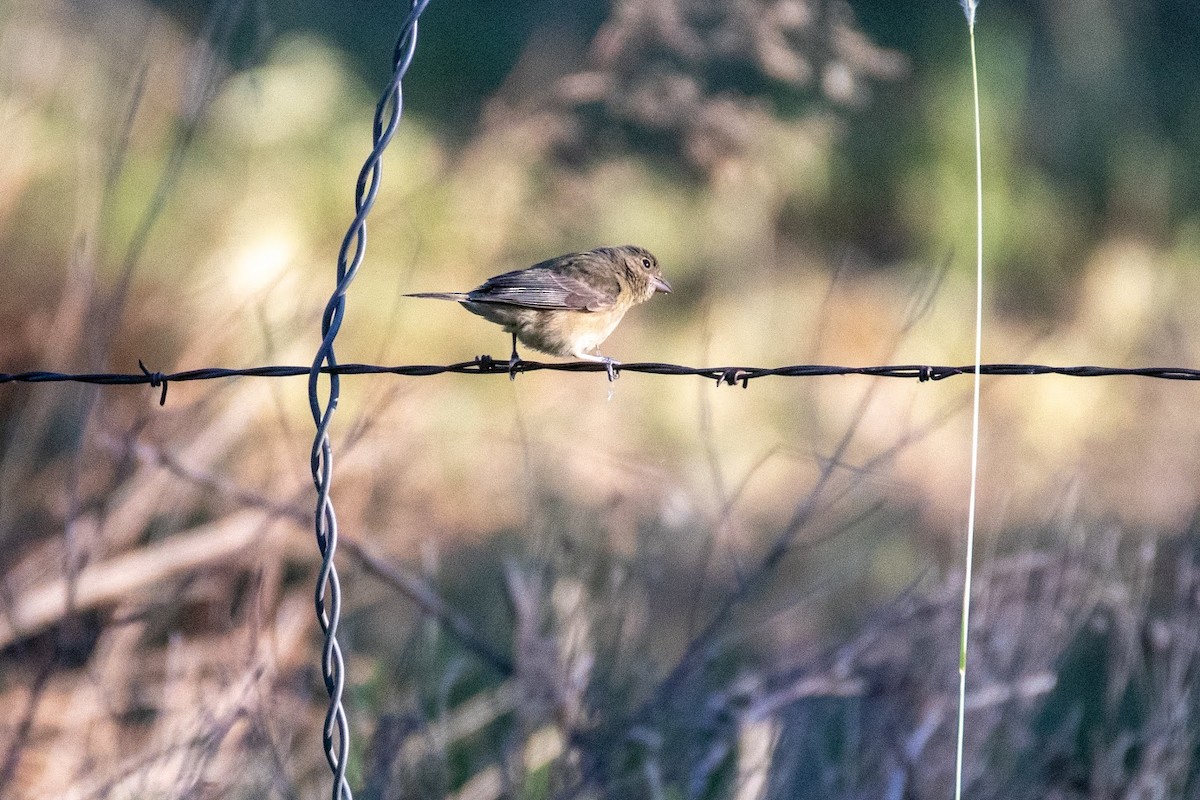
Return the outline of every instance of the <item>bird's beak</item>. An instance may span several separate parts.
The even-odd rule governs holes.
[[[653,277],[651,283],[656,293],[671,293],[672,289],[669,283],[661,277]]]

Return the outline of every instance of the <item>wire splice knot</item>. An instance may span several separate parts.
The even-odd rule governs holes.
[[[149,379],[149,385],[153,388],[157,388],[161,387],[161,393],[159,402],[160,406],[165,406],[168,388],[168,381],[166,377],[162,372],[156,371],[152,372],[148,370],[141,359],[138,359],[138,365],[144,375]]]
[[[740,382],[743,389],[748,388],[748,383],[751,376],[743,369],[739,367],[727,367],[722,369],[717,378],[717,386],[724,384],[733,386]]]

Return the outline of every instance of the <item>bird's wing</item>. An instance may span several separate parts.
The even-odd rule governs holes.
[[[563,310],[600,311],[615,306],[621,287],[614,275],[599,275],[592,271],[579,271],[577,275],[567,274],[572,265],[559,262],[554,268],[540,265],[492,277],[482,285],[469,293],[469,300],[476,302],[500,303],[542,310]]]

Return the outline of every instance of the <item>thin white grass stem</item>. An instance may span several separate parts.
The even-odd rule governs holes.
[[[976,309],[973,396],[969,495],[959,660],[959,687],[955,779],[955,799],[961,800],[964,743],[967,655],[975,527],[979,440],[980,398],[980,376],[983,300],[983,206],[980,109],[973,13],[968,18],[974,109],[976,204]]]

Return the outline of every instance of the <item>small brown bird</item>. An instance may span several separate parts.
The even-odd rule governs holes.
[[[469,292],[415,293],[406,296],[456,301],[469,311],[499,325],[513,336],[513,350],[510,365],[511,374],[520,360],[516,348],[517,341],[544,353],[606,364],[610,382],[615,376],[612,359],[593,352],[611,334],[629,308],[646,301],[658,292],[669,293],[671,289],[653,255],[641,247],[628,245],[618,247],[603,247],[581,253],[568,254],[544,261],[528,268],[505,273],[491,278]]]

